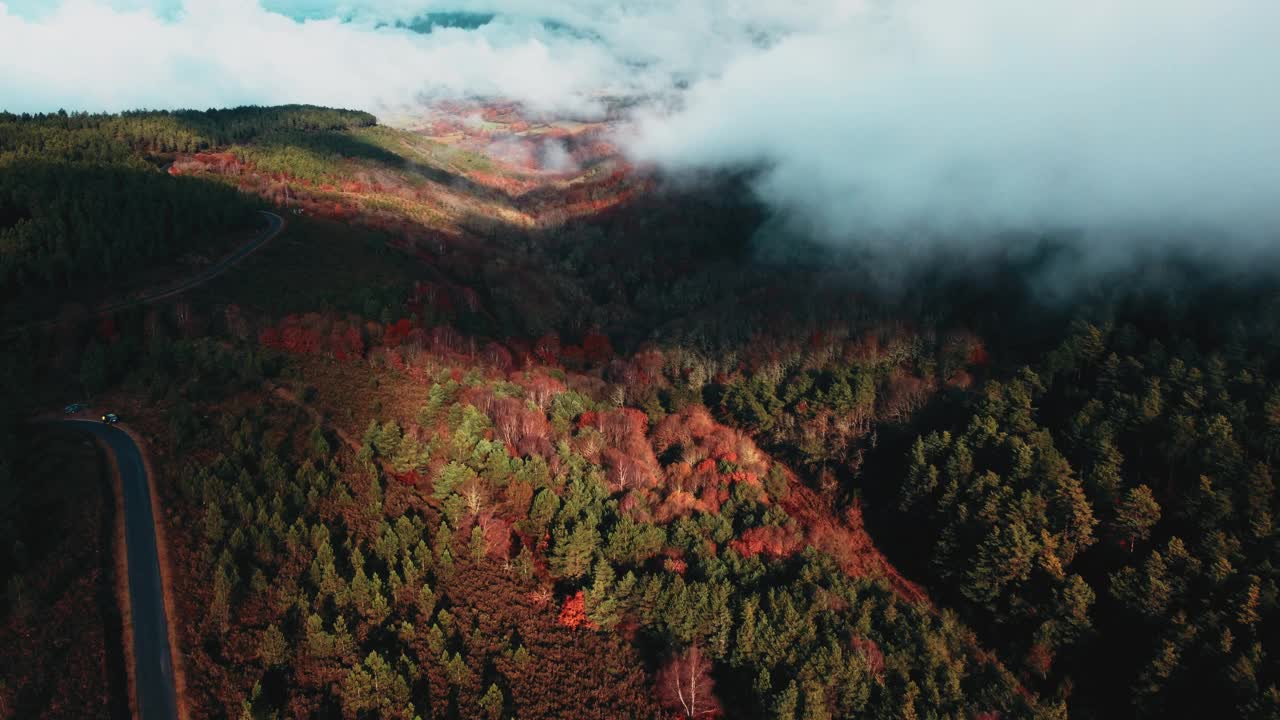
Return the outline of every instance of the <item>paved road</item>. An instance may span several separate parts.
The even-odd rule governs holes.
[[[95,316],[108,314],[140,305],[152,303],[173,297],[205,283],[221,274],[270,241],[284,230],[286,223],[282,217],[269,211],[258,211],[266,218],[268,225],[261,233],[231,254],[197,274],[174,285],[96,307],[90,313]],[[21,331],[58,326],[63,320],[53,319],[0,331],[0,337],[15,335]]]
[[[268,220],[268,227],[252,240],[228,256],[196,275],[170,287],[132,298],[99,307],[94,311],[98,314],[105,314],[141,304],[147,304],[175,296],[211,280],[239,262],[279,234],[285,228],[285,221],[280,215],[267,211],[258,211]]]
[[[128,434],[119,429],[99,422],[84,420],[66,420],[61,422],[102,439],[114,453],[121,477],[123,492],[129,592],[131,609],[138,708],[142,720],[177,720],[177,709],[167,619],[165,610],[149,486],[140,450]]]

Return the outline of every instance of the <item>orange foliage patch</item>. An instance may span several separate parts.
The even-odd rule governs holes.
[[[589,629],[597,629],[586,615],[584,591],[580,590],[564,600],[559,617],[559,622],[562,626],[573,628],[585,627]]]
[[[787,557],[797,552],[801,545],[801,540],[796,533],[777,526],[753,527],[743,532],[741,536],[729,545],[744,557],[752,557],[761,553],[774,558]]]

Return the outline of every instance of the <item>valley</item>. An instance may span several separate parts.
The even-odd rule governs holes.
[[[117,115],[0,116],[0,279],[12,310],[45,315],[4,349],[5,446],[12,457],[29,456],[24,419],[82,396],[118,413],[147,443],[175,576],[171,625],[187,680],[183,698],[191,717],[761,717],[1097,717],[1191,709],[1264,718],[1280,700],[1264,645],[1278,595],[1271,565],[1276,353],[1271,313],[1251,312],[1276,286],[1242,287],[1168,267],[1184,292],[1175,300],[1122,281],[1073,306],[1038,301],[1021,256],[919,269],[901,294],[878,290],[856,257],[804,246],[780,260],[767,254],[775,230],[745,168],[688,183],[627,161],[617,146],[623,115],[556,119],[508,102],[443,102],[391,129],[365,113],[305,106]],[[68,717],[29,679],[0,687],[0,705],[30,717]],[[185,275],[177,257],[223,257],[266,211],[287,221],[225,261]],[[173,290],[93,316],[74,295],[174,285]],[[20,589],[40,566],[7,550],[5,582]],[[20,633],[27,616],[8,611],[7,632]],[[1191,677],[1216,692],[1187,691]]]

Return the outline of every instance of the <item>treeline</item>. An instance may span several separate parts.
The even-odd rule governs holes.
[[[50,160],[117,161],[123,159],[120,150],[159,153],[192,153],[249,141],[264,134],[283,131],[334,131],[376,125],[376,118],[369,113],[304,105],[289,105],[274,107],[249,106],[223,110],[135,111],[113,114],[64,113],[23,115],[0,112],[0,161],[8,154]]]
[[[944,389],[967,389],[974,381],[972,373],[982,371],[987,356],[980,340],[964,332],[922,335],[880,327],[852,337],[813,335],[805,345],[788,344],[772,347],[766,357],[752,359],[747,370],[723,375],[703,393],[703,399],[733,425],[751,429],[767,446],[815,470],[840,473],[847,477],[859,470],[864,452],[873,446],[879,425],[907,421]]]

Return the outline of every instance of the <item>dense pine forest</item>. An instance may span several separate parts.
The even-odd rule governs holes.
[[[1280,282],[1260,271],[1242,278],[1163,257],[1159,285],[1118,273],[1094,285],[1042,298],[1036,280],[1062,238],[1029,238],[1045,251],[918,267],[888,291],[853,254],[808,245],[783,251],[741,174],[690,187],[625,164],[600,129],[526,123],[505,107],[447,129],[390,130],[362,112],[289,107],[117,115],[0,116],[0,316],[10,330],[0,358],[0,544],[6,603],[0,613],[0,717],[77,717],[94,697],[119,697],[119,617],[112,614],[108,490],[88,449],[69,462],[65,493],[84,492],[81,508],[47,485],[49,438],[27,419],[77,399],[120,412],[151,452],[177,598],[173,624],[192,718],[945,718],[1275,717],[1280,711],[1275,463],[1280,461]],[[224,254],[257,225],[260,208],[286,215],[289,229],[242,264],[178,298],[104,314],[66,312],[65,306],[183,276],[182,254]],[[80,617],[71,634],[98,658],[19,671],[30,648],[33,629]],[[512,147],[537,149],[555,132],[580,162],[568,175],[511,160]],[[71,319],[49,328],[26,322],[58,316]],[[46,525],[23,517],[53,507]],[[89,550],[66,556],[67,537]]]
[[[40,314],[40,308],[29,301],[31,295],[90,298],[108,288],[127,287],[137,268],[211,248],[232,230],[255,225],[254,204],[231,187],[185,178],[170,178],[157,170],[172,153],[191,152],[267,136],[372,125],[375,119],[367,114],[306,107],[165,113],[18,115],[0,113],[0,301],[13,309],[4,320]]]

